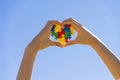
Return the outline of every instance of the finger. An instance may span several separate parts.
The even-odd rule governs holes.
[[[67,19],[62,22],[67,22],[68,21],[69,22],[73,22],[82,26],[83,25],[79,23],[75,20],[76,19],[70,18]]]
[[[68,19],[64,20],[63,22],[64,26],[66,24],[71,24],[73,28],[77,31],[79,31],[79,27],[77,27],[82,25],[78,25],[78,23],[74,20],[71,18]]]
[[[61,26],[63,24],[58,21],[48,21],[47,25],[48,24],[46,27],[48,31],[48,33],[50,33],[53,26],[54,25],[58,24],[59,25]]]
[[[51,32],[51,27],[52,29],[53,25],[58,24],[62,24],[58,21],[56,20],[52,21],[54,20],[50,21],[49,20],[43,29],[42,28],[41,34],[42,32],[49,36]]]
[[[61,25],[61,23],[59,21],[55,20],[53,21],[48,21],[47,23],[49,28],[52,28],[52,26],[57,24]]]
[[[48,29],[49,30],[52,26],[56,24],[60,24],[60,22],[56,20],[50,20],[52,21],[48,21],[45,26],[44,29]]]
[[[58,42],[53,41],[49,41],[49,46],[55,46],[62,47],[62,44]]]
[[[69,41],[66,45],[66,46],[75,45],[73,44],[78,44],[76,40],[73,40]]]
[[[72,19],[74,18],[68,18],[66,19],[62,22],[70,21],[74,20]]]

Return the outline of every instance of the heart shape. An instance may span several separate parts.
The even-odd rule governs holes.
[[[66,43],[70,41],[70,39],[71,41],[74,35],[75,30],[74,29],[72,25],[70,24],[66,24],[63,26],[60,25],[60,24],[56,24],[52,26],[51,31],[51,36],[55,38],[54,39],[61,43],[63,46],[67,44]]]

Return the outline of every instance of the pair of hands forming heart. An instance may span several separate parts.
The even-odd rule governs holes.
[[[40,50],[45,48],[49,46],[57,46],[61,47],[75,44],[85,44],[90,45],[95,37],[94,37],[92,33],[80,24],[71,18],[65,20],[61,23],[58,21],[48,21],[44,28],[43,29],[31,42],[28,46],[29,47],[32,49],[36,50]],[[74,35],[74,31],[78,32],[77,33],[76,39],[75,40],[71,40],[71,39]],[[54,41],[50,40],[50,35],[54,37],[57,41]]]
[[[120,77],[120,60],[108,49],[105,45],[101,43],[101,41],[88,30],[80,24],[71,18],[65,20],[61,23],[57,21],[48,21],[43,30],[32,40],[30,44],[26,47],[22,62],[20,68],[17,78],[17,80],[30,80],[33,66],[34,61],[38,50],[40,50],[50,46],[56,46],[63,47],[63,45],[68,46],[68,45],[79,44],[84,44],[89,45],[95,49],[98,54],[104,62],[112,74],[115,79],[118,80]],[[71,39],[71,34],[75,33],[74,32],[74,31],[71,27],[75,29],[77,33],[77,36],[75,40],[68,41],[68,39]],[[59,42],[51,41],[50,38],[50,34],[56,38]]]

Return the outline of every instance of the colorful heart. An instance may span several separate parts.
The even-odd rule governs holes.
[[[55,38],[54,39],[61,43],[63,45],[65,45],[68,41],[72,40],[71,39],[74,35],[74,29],[71,24],[65,24],[64,27],[60,27],[62,26],[59,24],[55,24],[57,25],[53,25],[51,29],[51,36]]]

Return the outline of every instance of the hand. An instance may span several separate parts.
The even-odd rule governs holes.
[[[37,50],[37,51],[45,48],[49,46],[60,46],[62,45],[58,42],[51,41],[49,38],[51,31],[52,26],[55,24],[62,24],[60,22],[56,21],[48,21],[43,30],[34,38],[28,46],[27,48],[29,48],[33,50]]]
[[[88,45],[92,44],[92,43],[95,38],[95,36],[88,30],[82,25],[77,22],[71,18],[65,20],[64,19],[63,24],[71,24],[73,27],[77,32],[77,38],[74,40],[68,42],[67,45],[79,44],[83,44]]]

